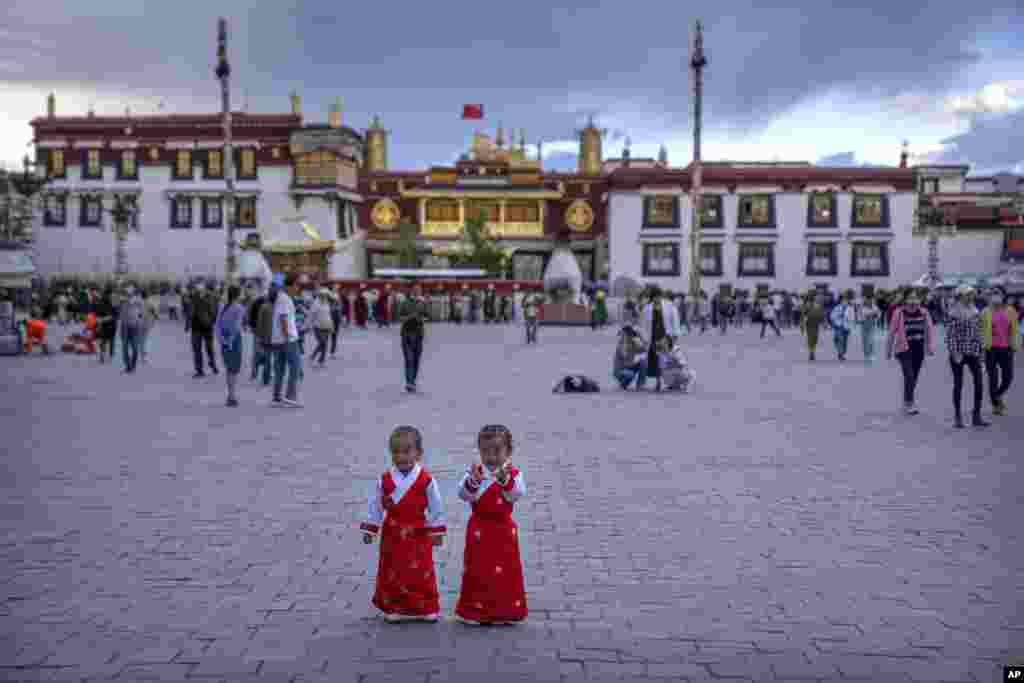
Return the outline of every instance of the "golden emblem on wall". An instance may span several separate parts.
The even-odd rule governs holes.
[[[586,232],[592,227],[594,220],[594,212],[588,201],[579,199],[572,202],[568,208],[565,215],[565,221],[569,227],[575,231],[582,232]]]
[[[398,224],[400,217],[400,211],[398,206],[390,199],[381,199],[375,203],[371,216],[371,219],[375,226],[385,230],[394,228]]]

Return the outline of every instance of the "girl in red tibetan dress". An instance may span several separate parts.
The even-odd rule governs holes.
[[[467,526],[462,585],[455,612],[457,620],[471,624],[508,624],[523,621],[528,613],[517,526],[511,516],[514,503],[526,494],[526,487],[521,473],[511,465],[512,437],[507,427],[492,425],[483,428],[477,438],[481,461],[468,470],[459,487],[459,497],[471,505],[472,513]]]
[[[381,537],[380,553],[375,593],[372,602],[388,621],[422,620],[437,621],[440,606],[433,560],[433,546],[442,545],[445,532],[443,505],[436,482],[421,464],[423,452],[420,432],[414,427],[405,426],[394,429],[389,440],[393,466],[378,479],[370,496],[368,519],[361,524],[365,543],[370,544],[379,532]]]

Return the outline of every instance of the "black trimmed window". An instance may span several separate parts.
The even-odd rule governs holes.
[[[644,197],[643,216],[642,228],[680,228],[679,198],[674,195],[651,195]]]
[[[724,273],[723,252],[722,243],[702,243],[700,246],[700,266],[702,276],[709,277],[721,277]]]
[[[236,153],[237,169],[237,178],[242,179],[257,179],[256,149],[249,147],[239,149]]]
[[[738,252],[738,264],[737,273],[739,277],[775,277],[774,244],[766,243],[758,243],[756,244],[740,244]]]
[[[61,194],[51,194],[46,197],[44,205],[43,220],[44,226],[49,227],[65,227],[67,224],[67,195]]]
[[[171,199],[171,216],[170,224],[172,228],[183,229],[187,229],[192,228],[193,221],[192,216],[192,197],[184,196],[176,196]]]
[[[103,175],[102,170],[101,149],[87,149],[83,151],[82,179],[102,179]]]
[[[62,179],[66,178],[66,168],[65,151],[62,149],[49,149],[46,160],[48,173],[49,177],[53,179]]]
[[[210,149],[205,152],[205,156],[203,165],[204,179],[222,179],[224,176],[223,153],[221,149]]]
[[[888,196],[883,194],[854,194],[853,201],[851,223],[851,227],[862,227],[885,228],[890,227]]]
[[[130,211],[129,227],[133,230],[139,231],[139,216],[140,212],[138,208],[138,196],[133,194],[118,195],[119,200],[123,202]]]
[[[829,276],[834,277],[838,275],[837,251],[836,242],[810,242],[808,246],[806,272],[806,276]]]
[[[890,273],[889,261],[888,244],[884,242],[853,242],[851,252],[851,277],[888,277]]]
[[[721,195],[713,194],[711,195],[701,195],[701,202],[702,213],[701,228],[724,228],[723,203],[723,199]]]
[[[79,223],[80,227],[102,227],[102,199],[98,197],[81,196],[80,201],[80,218]]]
[[[202,227],[210,229],[223,227],[223,204],[220,198],[203,197],[201,201],[202,207]]]
[[[242,197],[236,199],[236,226],[241,227],[255,227],[257,224],[256,197]]]
[[[765,194],[747,195],[739,197],[739,205],[738,226],[756,228],[776,228],[776,221],[774,196]]]
[[[193,180],[194,176],[192,151],[185,149],[183,150],[177,150],[175,154],[175,161],[172,176],[174,180]]]
[[[649,243],[643,245],[642,262],[642,275],[646,277],[674,277],[680,275],[680,260],[679,245],[674,243]]]
[[[808,227],[825,227],[834,228],[838,227],[837,218],[836,201],[836,197],[835,193],[827,192],[814,192],[809,195],[808,201],[807,222]]]
[[[134,149],[126,149],[121,151],[118,167],[118,180],[138,180],[138,166],[136,152]]]

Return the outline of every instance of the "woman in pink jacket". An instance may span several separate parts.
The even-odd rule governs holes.
[[[907,415],[915,415],[919,413],[915,404],[914,395],[920,371],[926,354],[932,357],[935,353],[935,341],[934,324],[927,310],[921,306],[921,296],[917,292],[909,291],[902,305],[893,312],[888,338],[887,358],[891,359],[895,355],[900,362],[904,381],[904,409]]]

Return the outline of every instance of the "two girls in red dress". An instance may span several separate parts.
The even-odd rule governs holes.
[[[419,620],[436,621],[440,609],[432,556],[433,548],[442,544],[445,532],[443,505],[437,485],[422,464],[422,437],[416,428],[405,426],[395,429],[389,440],[393,467],[382,475],[370,496],[368,519],[361,525],[365,543],[372,543],[378,533],[382,536],[377,581],[373,603],[389,621]],[[459,622],[474,624],[516,623],[525,619],[528,613],[518,541],[518,528],[511,516],[514,503],[527,493],[521,473],[511,465],[512,437],[506,426],[484,426],[478,437],[480,461],[469,468],[459,485],[458,496],[472,507],[466,538],[462,586],[455,613]]]

